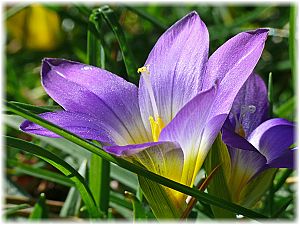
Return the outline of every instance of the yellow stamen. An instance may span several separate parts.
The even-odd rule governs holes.
[[[140,73],[145,73],[149,74],[150,73],[148,68],[149,66],[150,65],[145,65],[147,66],[144,66],[140,68],[138,68],[137,72]]]
[[[164,127],[164,124],[161,118],[159,116],[156,120],[151,116],[150,115],[149,120],[150,124],[153,138],[153,141],[156,142],[158,141],[161,131]]]
[[[245,137],[245,132],[242,125],[238,126],[238,128],[236,129],[236,133],[243,137]]]

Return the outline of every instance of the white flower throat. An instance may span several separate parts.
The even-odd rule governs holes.
[[[143,77],[145,86],[148,92],[154,115],[154,118],[153,116],[149,116],[149,120],[151,128],[152,133],[153,141],[157,142],[158,141],[161,130],[164,128],[164,124],[160,116],[159,116],[157,104],[155,98],[153,89],[151,84],[150,77],[150,71],[149,69],[150,65],[146,65],[146,66],[140,68],[139,67],[137,71],[139,74],[140,72]]]

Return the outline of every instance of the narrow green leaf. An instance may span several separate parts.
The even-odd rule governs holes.
[[[46,198],[44,193],[41,193],[37,202],[34,207],[32,212],[31,213],[29,217],[30,220],[36,220],[48,218],[48,208],[46,204]]]
[[[282,104],[277,108],[275,108],[274,113],[277,117],[286,118],[288,115],[293,113],[295,109],[296,100],[295,96],[293,96],[284,103]]]
[[[80,164],[84,159],[90,158],[91,153],[86,151],[81,147],[65,139],[62,139],[52,138],[36,135],[31,135],[36,138],[41,140],[43,145],[44,144],[48,144],[76,158]],[[4,115],[4,123],[13,128],[17,130],[19,130],[19,128],[21,124],[24,120],[25,119],[21,117],[16,115]]]
[[[128,209],[131,210],[133,210],[132,204],[131,204],[125,199],[124,195],[122,195],[116,192],[112,191],[110,193],[110,203],[114,203],[118,204],[118,205]]]
[[[101,27],[102,23],[101,17],[99,17],[95,12],[90,15],[89,22],[89,27],[87,37],[87,58],[88,64],[95,66],[100,67],[105,70],[105,56],[103,47],[101,41],[97,37],[91,30],[97,30],[97,32],[100,32]]]
[[[16,213],[20,210],[32,207],[28,204],[19,204],[21,205],[12,206],[8,208],[4,209],[3,214],[6,217],[12,215]]]
[[[33,144],[13,137],[6,136],[6,145],[28,152],[40,158],[54,166],[70,179],[74,182],[78,190],[81,194],[82,198],[86,205],[91,218],[99,218],[100,214],[92,195],[90,190],[84,180],[82,176],[72,167],[63,160],[52,153],[44,149],[39,146]]]
[[[293,201],[293,197],[288,197],[280,207],[278,207],[278,208],[271,217],[272,218],[278,218],[287,208]]]
[[[269,115],[271,119],[273,116],[273,85],[272,78],[272,74],[270,71],[268,78],[268,93],[269,109]]]
[[[134,82],[132,83],[137,83],[138,79],[137,72],[137,67],[135,64],[134,58],[132,53],[127,43],[124,32],[119,23],[114,12],[108,5],[102,7],[95,11],[101,14],[108,25],[111,29],[115,35],[119,44],[122,55],[126,69],[129,81]]]
[[[121,158],[116,157],[109,154],[94,144],[68,131],[63,128],[56,125],[39,117],[38,116],[8,102],[7,103],[7,108],[11,111],[49,130],[86,149],[86,150],[96,154],[104,158],[105,159],[133,172],[165,186],[194,197],[203,202],[207,204],[211,204],[245,216],[246,217],[255,219],[260,218],[267,218],[267,217],[254,211],[247,209],[236,204],[232,203],[211,195],[199,191],[171,180],[149,171],[145,169],[140,166],[134,164]]]
[[[78,8],[78,11],[82,13],[84,16],[88,17],[91,13],[91,9],[88,7],[84,5],[75,3],[74,6],[77,10]]]
[[[46,180],[57,183],[62,185],[69,186],[69,187],[74,186],[74,183],[68,178],[64,176],[57,173],[53,172],[43,169],[34,167],[30,165],[27,165],[23,163],[21,163],[15,160],[7,159],[6,161],[8,165],[9,166],[13,166],[16,172],[18,172],[23,173],[28,175]]]
[[[92,192],[97,204],[101,211],[102,211],[107,214],[108,210],[109,202],[109,195],[110,189],[109,185],[110,181],[110,165],[109,161],[106,160],[95,154],[92,154],[90,163],[89,178],[89,184]]]
[[[273,8],[270,6],[267,7],[263,6],[259,6],[261,7],[257,7],[253,10],[247,13],[243,13],[241,16],[234,18],[233,23],[225,27],[224,28],[224,24],[212,26],[208,27],[209,33],[214,35],[209,39],[213,40],[211,41],[220,39],[242,31],[241,27],[246,24],[258,19],[261,15],[264,15],[269,12]]]
[[[290,11],[289,30],[289,54],[291,63],[291,67],[293,80],[293,90],[295,90],[297,82],[296,78],[297,76],[297,51],[296,34],[297,16],[297,8],[296,4],[294,4],[290,6]]]
[[[293,170],[291,169],[285,169],[284,171],[278,179],[276,183],[275,183],[273,188],[274,192],[275,193],[283,186],[287,178],[292,174]]]
[[[126,4],[126,8],[131,11],[133,12],[142,18],[143,18],[151,23],[156,27],[163,31],[167,30],[168,26],[163,23],[163,21],[158,20],[156,17],[156,16],[148,14],[145,10],[140,9],[139,7],[135,7],[127,5]]]
[[[249,208],[253,207],[259,200],[267,191],[269,189],[272,182],[277,169],[271,168],[269,169],[264,171],[255,178],[250,181],[247,185],[245,189],[241,192],[241,204],[246,207]]]
[[[53,111],[61,110],[61,107],[59,106],[36,106],[25,103],[18,102],[12,101],[12,103],[21,107],[33,113],[38,114],[46,112]],[[10,112],[5,111],[4,114],[8,114]]]
[[[74,216],[78,216],[81,204],[81,199],[80,194],[76,188],[75,187],[71,187],[68,194],[63,206],[61,209],[59,216],[62,217]],[[87,160],[84,160],[81,164],[80,168],[79,168],[78,172],[81,176],[85,177],[87,166]]]
[[[231,201],[231,196],[229,191],[229,187],[227,181],[229,178],[231,171],[231,162],[228,150],[226,146],[222,141],[221,135],[219,134],[216,139],[211,148],[206,158],[204,166],[207,174],[209,174],[213,171],[216,166],[220,165],[220,169],[218,170],[209,184],[207,189],[208,193],[228,201]],[[222,208],[218,207],[212,205],[211,208],[216,218],[235,218],[235,214],[229,211]]]
[[[125,199],[124,195],[111,191],[110,194],[110,201],[109,203],[110,207],[111,207],[127,219],[130,220],[132,220],[132,213],[133,207],[132,209],[132,204],[131,204]]]
[[[109,189],[110,175],[110,162],[106,160],[95,154],[92,154],[90,159],[89,180],[89,184],[97,205],[100,209],[100,210],[106,214],[108,213],[109,199],[109,195],[110,187]],[[104,69],[105,67],[105,56],[103,47],[101,43],[97,38],[92,32],[88,31],[88,39],[87,48],[88,64],[100,67]],[[102,20],[98,18],[96,14],[92,13],[89,20],[89,26],[94,26],[99,31],[101,27]]]
[[[133,209],[133,215],[134,221],[139,221],[139,220],[147,218],[145,210],[141,202],[137,199],[135,195],[131,193],[126,191],[125,193],[125,197],[131,201]]]
[[[133,173],[118,166],[114,164],[111,164],[111,168],[110,173],[111,178],[118,181],[133,190],[137,191],[137,187],[139,186],[138,181],[136,174]]]

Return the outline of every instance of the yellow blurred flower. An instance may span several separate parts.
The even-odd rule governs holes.
[[[22,47],[34,50],[43,51],[47,51],[55,49],[58,45],[60,41],[60,20],[58,14],[50,10],[39,4],[32,4],[14,15],[7,20],[6,24],[7,28],[7,32],[10,34],[11,40],[9,48],[14,48],[15,50],[11,49],[12,51],[16,51]]]

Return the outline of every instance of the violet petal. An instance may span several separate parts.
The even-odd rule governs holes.
[[[268,33],[268,29],[259,29],[254,31],[243,32],[235,36],[222,45],[220,48],[215,51],[208,61],[207,70],[202,90],[208,89],[218,80],[220,83],[220,88],[219,93],[214,104],[212,115],[224,114],[228,114],[231,109],[234,100],[237,94],[254,69],[262,53]]]
[[[119,133],[127,141],[118,144],[130,144],[149,141],[141,118],[138,105],[137,88],[136,86],[109,72],[95,67],[62,59],[44,59],[42,66],[42,83],[47,93],[67,111],[78,112],[88,114],[98,119],[101,123],[111,127],[119,132]]]
[[[180,109],[192,98],[199,92],[199,87],[202,82],[206,63],[208,58],[209,38],[207,28],[196,12],[192,12],[180,20],[168,29],[159,39],[150,53],[145,65],[149,65],[150,78],[152,87],[156,101],[159,115],[165,124],[168,124]],[[140,82],[139,89],[139,101],[142,117],[146,127],[150,131],[149,116],[153,116],[153,111],[148,91],[146,87],[144,79],[142,75]]]
[[[250,135],[248,139],[250,143],[264,155],[267,159],[268,163],[270,163],[283,155],[288,154],[287,151],[291,151],[289,148],[295,141],[294,133],[295,125],[287,120],[279,118],[274,118],[276,119],[271,119],[266,121],[256,128]],[[278,163],[275,164],[278,165]]]
[[[65,111],[59,111],[51,113],[44,113],[39,115],[40,117],[61,127],[71,132],[76,134],[81,137],[87,139],[97,140],[106,143],[110,144],[114,144],[113,138],[114,137],[110,135],[115,132],[108,132],[102,129],[99,125],[99,121],[97,119],[93,118],[86,114],[81,113],[77,113]],[[21,124],[20,129],[25,132],[45,136],[58,138],[60,136],[36,124],[26,120]]]

